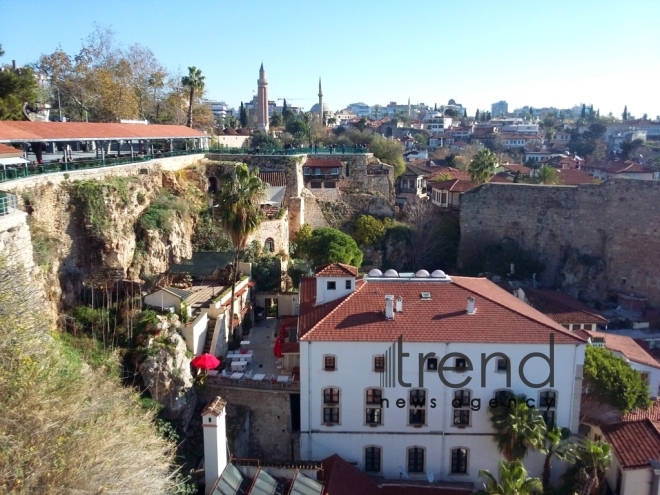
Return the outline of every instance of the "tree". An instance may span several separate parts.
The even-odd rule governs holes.
[[[421,133],[417,133],[414,138],[415,139],[415,143],[419,146],[426,146],[428,143],[428,138],[425,134]]]
[[[542,487],[541,481],[537,478],[530,478],[522,462],[518,461],[508,462],[502,458],[499,465],[499,483],[489,470],[480,470],[479,476],[485,478],[484,489],[477,493],[491,495],[531,495],[537,493]]]
[[[353,236],[358,245],[365,246],[373,246],[379,244],[382,240],[385,233],[385,227],[381,221],[370,215],[361,215],[356,221],[354,225],[354,232]]]
[[[622,118],[624,122],[625,121],[628,119],[628,115],[627,106],[628,105],[624,106],[624,110],[622,114]]]
[[[557,180],[557,173],[555,168],[547,165],[543,165],[537,172],[537,177],[540,183],[545,185],[549,185],[556,184]]]
[[[643,122],[644,121],[648,120],[648,114],[646,113],[644,113],[642,117]]]
[[[314,229],[310,237],[299,244],[298,248],[310,262],[313,267],[319,266],[328,263],[342,263],[358,267],[362,264],[363,254],[354,240],[346,234],[334,228],[318,228]]]
[[[588,346],[585,353],[584,378],[584,383],[586,394],[602,404],[608,404],[624,414],[636,408],[647,409],[650,404],[649,388],[638,371],[634,370],[627,361],[614,355],[611,351],[598,347]],[[588,410],[584,410],[582,414],[588,414]]]
[[[475,115],[475,121],[479,122],[480,120],[480,114],[479,109],[477,109]]]
[[[547,430],[539,449],[540,453],[545,455],[542,478],[542,483],[545,490],[549,485],[552,466],[551,467],[552,458],[554,457],[561,461],[575,463],[576,457],[575,444],[569,441],[570,435],[570,430],[566,428],[561,428],[556,426],[547,429]]]
[[[463,118],[467,118],[468,117],[467,114],[467,109],[464,109],[464,111]]]
[[[277,112],[273,112],[273,113],[270,120],[270,126],[273,127],[281,127],[284,123],[284,119],[281,113]]]
[[[612,459],[611,447],[607,442],[601,441],[592,442],[587,438],[577,451],[577,457],[584,466],[587,471],[589,476],[586,482],[592,488],[598,485],[598,480],[605,472],[611,463]],[[590,489],[585,493],[592,493]]]
[[[183,87],[189,89],[189,101],[187,122],[187,126],[192,128],[193,124],[193,105],[195,92],[201,93],[205,86],[205,76],[203,76],[201,71],[194,66],[188,68],[189,73],[180,80]]]
[[[0,57],[4,56],[5,54],[4,49],[3,51],[2,46],[0,43]]]
[[[248,118],[246,109],[242,101],[239,110],[239,120],[240,126],[244,128],[247,127],[248,123]]]
[[[309,138],[311,130],[309,124],[299,119],[294,119],[286,124],[285,129],[286,131],[299,139],[304,138]]]
[[[475,155],[469,164],[468,171],[473,182],[480,185],[488,181],[495,171],[497,160],[496,156],[488,149],[484,148]]]
[[[394,167],[394,176],[396,177],[405,171],[405,163],[403,159],[403,147],[401,143],[392,139],[387,139],[377,134],[374,134],[370,143],[370,152],[377,158],[385,163]]]
[[[37,92],[38,86],[32,70],[28,68],[21,68],[18,73],[11,70],[0,72],[0,120],[24,120],[23,111],[22,111],[24,103],[34,104],[37,98]]]
[[[584,120],[586,119],[586,104],[583,104],[581,112],[581,119]]]
[[[502,397],[498,407],[489,409],[491,423],[495,431],[494,439],[500,452],[508,461],[520,460],[526,455],[529,448],[537,449],[541,447],[546,431],[545,421],[537,408],[529,408],[526,403],[527,397],[522,395]]]
[[[258,130],[253,133],[250,141],[252,148],[258,148],[262,150],[266,150],[281,149],[282,145],[281,141],[273,136],[262,130]]]
[[[233,331],[235,288],[238,278],[238,263],[241,255],[241,251],[245,249],[248,237],[258,228],[264,217],[260,204],[264,196],[265,186],[259,177],[258,171],[250,170],[246,164],[236,164],[232,176],[228,177],[216,198],[220,223],[230,236],[234,250],[233,280],[231,295],[231,307],[228,328]]]
[[[633,157],[638,148],[642,146],[645,142],[641,139],[635,139],[631,141],[625,141],[620,144],[621,152],[621,157],[625,160]]]

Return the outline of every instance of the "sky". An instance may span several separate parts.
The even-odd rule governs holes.
[[[0,63],[10,63],[13,58],[22,66],[59,47],[73,55],[96,23],[114,29],[118,41],[125,46],[136,43],[149,47],[168,69],[184,72],[191,64],[201,69],[206,78],[207,98],[222,100],[235,107],[253,97],[262,60],[267,73],[270,100],[286,98],[289,104],[309,109],[318,99],[318,77],[322,76],[324,101],[335,111],[355,102],[386,105],[392,101],[441,105],[452,99],[466,107],[470,115],[504,99],[511,110],[521,106],[569,108],[580,103],[592,104],[603,116],[610,112],[620,117],[625,105],[635,117],[660,115],[660,49],[660,0],[557,0],[548,3],[535,0],[419,0],[412,2],[385,0],[157,0],[0,0],[0,18],[13,21],[0,23],[0,43],[6,52]]]

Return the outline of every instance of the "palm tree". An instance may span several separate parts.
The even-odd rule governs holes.
[[[188,68],[189,72],[187,76],[182,77],[181,83],[183,87],[190,89],[188,114],[186,126],[192,127],[192,111],[195,92],[202,92],[205,86],[205,76],[203,76],[200,70],[194,66]]]
[[[234,268],[231,298],[231,305],[229,327],[233,332],[235,289],[238,276],[238,264],[241,251],[246,247],[248,236],[257,229],[264,217],[260,205],[265,189],[264,183],[260,179],[257,171],[251,171],[246,164],[236,164],[233,173],[224,184],[217,198],[220,223],[230,236],[234,250]]]
[[[545,421],[537,408],[529,408],[526,403],[527,398],[524,394],[503,399],[497,408],[489,408],[491,423],[495,431],[494,439],[500,451],[508,461],[521,460],[526,454],[529,448],[539,448],[542,444],[546,429]]]
[[[587,493],[590,493],[592,488],[598,485],[598,479],[606,470],[609,466],[612,460],[611,446],[607,442],[601,441],[592,442],[588,439],[585,439],[584,443],[580,446],[577,453],[577,457],[584,466],[588,473],[588,478],[585,486],[589,486]]]
[[[543,165],[537,172],[537,176],[541,184],[549,185],[551,184],[555,184],[557,180],[557,176],[556,171],[553,167],[547,165]]]
[[[570,430],[555,426],[547,429],[545,436],[539,449],[540,452],[546,456],[545,458],[542,477],[542,482],[544,489],[549,485],[551,470],[552,469],[551,462],[553,456],[560,460],[574,463],[576,459],[575,445],[568,440],[570,434]]]
[[[507,462],[504,458],[499,465],[499,483],[489,470],[480,470],[479,476],[485,478],[484,489],[478,493],[492,495],[529,495],[537,492],[541,489],[542,485],[541,481],[537,478],[530,478],[522,462],[518,461]]]
[[[494,173],[497,161],[496,157],[489,149],[484,148],[475,155],[468,167],[468,171],[473,182],[479,185],[487,182]]]

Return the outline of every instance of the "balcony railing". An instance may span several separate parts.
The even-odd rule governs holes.
[[[249,388],[267,390],[300,391],[300,381],[279,382],[274,379],[266,379],[259,381],[252,380],[251,378],[243,378],[236,380],[220,375],[208,376],[208,384],[222,387]]]
[[[0,194],[0,216],[5,216],[14,213],[18,210],[17,205],[17,199],[16,195],[2,192]]]

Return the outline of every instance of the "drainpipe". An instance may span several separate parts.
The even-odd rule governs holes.
[[[311,377],[310,360],[311,348],[312,342],[310,341],[307,346],[308,372],[308,408],[308,443],[307,448],[308,454],[307,458],[311,460],[311,401],[310,396],[312,392],[311,389]]]
[[[446,435],[445,435],[447,426],[446,423],[446,396],[448,391],[448,387],[443,383],[442,406],[442,431],[441,450],[440,471],[439,475],[441,478],[444,474],[445,442]],[[449,344],[445,344],[445,351],[443,355],[447,355],[449,351]]]
[[[570,417],[569,428],[572,429],[574,408],[575,394],[575,389],[576,385],[577,377],[578,376],[574,375],[573,386],[571,397],[570,414],[569,419]],[[579,344],[576,344],[574,350],[573,366],[573,370],[576,370],[577,352]],[[571,434],[577,434],[577,430],[576,432],[571,431]],[[578,425],[579,427],[579,420]],[[576,371],[573,372],[576,373]]]
[[[651,488],[650,495],[660,495],[660,461],[651,459],[650,463],[652,470],[652,477]]]

